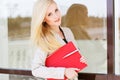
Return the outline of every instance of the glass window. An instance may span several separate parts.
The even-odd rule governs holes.
[[[10,68],[25,69],[30,69],[32,56],[32,50],[31,48],[29,39],[30,35],[30,23],[32,11],[34,0],[26,0],[28,1],[20,0],[13,0],[5,1],[7,0],[2,0],[0,4],[0,14],[1,12],[0,19],[0,44],[3,46],[0,46],[0,64],[1,62],[0,67],[6,68]],[[25,5],[27,4],[28,6]]]
[[[30,37],[30,23],[31,19],[32,11],[34,0],[12,0],[8,2],[7,1],[8,12],[9,10],[8,19],[8,52],[9,60],[8,62],[9,68],[30,69],[31,67],[32,52],[33,49],[31,48],[29,39]],[[26,5],[27,3],[27,7]]]
[[[119,0],[115,0],[115,73],[120,75],[120,1]]]
[[[62,12],[62,24],[61,26],[69,27],[72,31],[73,33],[79,48],[81,52],[81,54],[85,56],[87,60],[88,66],[86,69],[82,70],[82,72],[93,73],[107,73],[107,32],[106,17],[107,11],[106,7],[107,1],[105,0],[99,0],[101,1],[95,0],[67,0],[63,1],[59,0],[56,0],[59,5],[60,8]]]
[[[8,34],[7,36],[8,32],[7,21],[7,10],[5,5],[5,1],[3,0],[0,2],[0,67],[8,67]]]
[[[106,23],[107,17],[106,15],[107,11],[106,6],[107,8],[106,2],[108,1],[104,0],[99,0],[101,1],[95,0],[55,0],[58,4],[60,8],[62,15],[62,22],[61,26],[65,26],[70,28],[71,29],[73,33],[77,43],[82,55],[84,55],[87,61],[88,65],[88,67],[81,72],[85,73],[107,73],[107,27]],[[1,47],[0,45],[0,54],[1,58],[0,59],[5,62],[1,64],[0,63],[0,67],[4,67],[22,69],[30,69],[32,56],[33,54],[33,48],[31,48],[30,41],[29,42],[30,32],[30,23],[33,5],[33,4],[35,0],[13,0],[5,1],[5,0],[0,3],[0,12],[4,12],[1,14],[5,15],[6,12],[3,11],[8,11],[7,13],[7,17],[5,18],[0,17],[0,44],[5,47]],[[6,9],[6,10],[2,7],[4,6]],[[5,22],[3,22],[4,20],[2,19],[5,19]],[[5,66],[2,65],[6,64],[5,65]],[[26,5],[27,3],[27,7]]]

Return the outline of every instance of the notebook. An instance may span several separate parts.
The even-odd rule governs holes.
[[[76,48],[76,47],[71,40],[70,42],[69,42],[58,49],[46,58],[45,65],[48,67],[58,67],[73,68],[78,68],[79,70],[75,72],[78,72],[86,67],[87,67],[87,63],[84,63],[80,61],[80,59],[82,56],[78,48]],[[47,79],[50,80],[58,80],[56,79]]]

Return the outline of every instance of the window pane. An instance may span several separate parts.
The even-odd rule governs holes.
[[[5,0],[2,0],[0,3],[0,67],[8,67],[8,33],[7,20],[7,10],[5,4]]]
[[[107,15],[106,0],[99,0],[101,1],[95,0],[67,0],[63,1],[59,0],[56,0],[59,5],[62,12],[63,17],[62,18],[62,26],[64,26],[69,27],[72,31],[77,42],[77,43],[82,55],[84,55],[86,58],[88,63],[88,67],[80,72],[91,73],[107,73],[107,27],[106,23],[107,17],[106,19]]]
[[[107,73],[107,39],[106,34],[107,36],[106,29],[107,31],[106,22],[106,0],[100,0],[100,2],[97,0],[55,0],[59,5],[60,8],[62,12],[62,25],[60,26],[65,26],[70,28],[72,31],[74,35],[79,48],[83,56],[84,55],[86,58],[88,63],[88,67],[81,72],[90,73]],[[30,25],[31,15],[33,4],[35,0],[10,0],[5,2],[5,6],[8,12],[7,19],[8,21],[6,29],[3,29],[3,31],[7,31],[3,34],[7,34],[8,32],[8,37],[0,38],[2,40],[1,43],[6,46],[2,48],[1,52],[3,52],[2,49],[3,50],[8,52],[4,52],[5,54],[5,57],[3,57],[5,59],[7,66],[6,65],[5,67],[13,68],[22,69],[20,68],[26,69],[30,69],[32,56],[33,52],[33,48],[31,48],[29,39],[30,35]],[[5,66],[0,65],[0,67],[3,67]],[[2,8],[0,8],[1,9],[4,11],[4,9]],[[0,32],[2,35],[3,33],[4,32]],[[69,17],[72,17],[72,19],[70,18],[69,20]],[[1,55],[3,56],[3,54],[0,54],[1,57]],[[69,7],[73,7],[73,9],[71,8]],[[0,37],[2,37],[1,34]],[[73,6],[71,5],[74,4]],[[74,8],[75,5],[75,10]],[[78,12],[73,12],[76,11]],[[8,46],[8,50],[7,49],[7,48]],[[27,3],[27,7],[26,5]],[[69,12],[70,10],[70,14]]]
[[[32,10],[33,5],[34,1],[35,0],[11,0],[11,1],[6,4],[8,4],[7,6],[9,11],[8,18],[8,40],[9,40],[8,44],[9,52],[8,50],[9,54],[9,68],[30,69],[31,67],[32,52],[33,49],[31,48],[29,39],[30,37],[30,25]],[[27,3],[27,7],[26,5]]]
[[[118,0],[116,0],[115,3],[115,73],[120,75],[120,1]]]
[[[26,69],[30,69],[31,67],[32,51],[29,40],[30,34],[30,23],[33,5],[34,1],[32,0],[26,0],[28,1],[20,0],[12,0],[6,1],[8,0],[2,0],[0,4],[0,46],[0,67],[5,68],[9,68]],[[25,5],[27,4],[28,6]]]

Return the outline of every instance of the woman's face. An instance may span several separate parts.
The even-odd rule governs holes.
[[[58,8],[56,3],[54,1],[48,8],[46,13],[44,21],[50,26],[52,27],[53,26],[60,26],[61,22],[61,14]]]

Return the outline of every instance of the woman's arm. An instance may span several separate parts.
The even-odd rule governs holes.
[[[59,67],[58,68],[52,67],[46,67],[45,64],[45,60],[47,56],[48,55],[41,50],[39,48],[35,53],[34,58],[32,64],[32,72],[33,76],[37,77],[46,78],[51,78],[60,79],[64,79],[64,76],[65,68]]]

